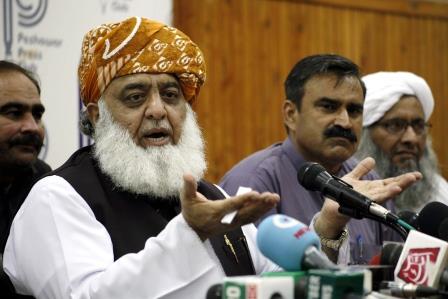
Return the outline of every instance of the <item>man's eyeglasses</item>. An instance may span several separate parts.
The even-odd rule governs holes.
[[[403,134],[410,125],[416,134],[419,135],[425,134],[432,124],[427,123],[422,119],[415,119],[411,121],[403,120],[405,119],[396,118],[377,123],[374,125],[378,125],[384,128],[388,132],[392,134]]]

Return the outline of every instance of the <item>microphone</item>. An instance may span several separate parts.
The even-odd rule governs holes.
[[[384,244],[380,253],[376,255],[371,259],[367,268],[371,271],[372,275],[372,289],[377,292],[380,288],[380,286],[382,281],[388,281],[394,279],[394,274],[395,266],[399,259],[403,245],[402,243],[397,243],[388,243]]]
[[[236,276],[232,277],[226,277],[223,283],[212,285],[208,290],[206,296],[207,299],[244,299],[248,298],[261,299],[299,299],[304,297],[300,295],[305,291],[300,290],[301,284],[297,284],[292,276],[265,277],[251,276]]]
[[[403,250],[404,244],[402,243],[394,242],[390,242],[392,243],[387,243],[384,245],[380,255],[380,263],[378,264],[384,265],[388,265],[393,266],[397,265],[398,262],[401,254]],[[439,283],[443,285],[448,285],[448,267],[445,267],[442,272],[440,276]],[[389,280],[387,279],[382,279],[385,280]]]
[[[431,287],[438,287],[439,283],[444,283],[443,274],[448,261],[448,243],[415,230],[410,231],[410,232],[402,250],[394,272],[395,281],[398,282],[410,283],[418,285],[423,285]],[[393,264],[394,260],[391,261]]]
[[[279,266],[288,271],[298,271],[310,269],[330,269],[335,270],[340,268],[329,260],[327,256],[320,251],[320,243],[319,238],[316,233],[310,230],[307,226],[295,219],[285,215],[280,214],[276,214],[268,217],[263,220],[258,227],[257,238],[257,244],[261,252]]]
[[[394,223],[398,222],[398,217],[394,215],[388,210],[365,196],[354,190],[352,186],[340,179],[328,173],[323,166],[314,162],[307,162],[299,169],[297,177],[300,184],[307,189],[313,191],[319,191],[324,195],[338,202],[342,208],[349,208],[361,213],[361,215],[373,215]]]
[[[364,273],[360,271],[311,270],[307,273],[302,271],[298,272],[270,272],[264,273],[262,277],[252,276],[246,276],[226,277],[222,284],[213,285],[208,289],[206,299],[245,299],[249,298],[258,299],[291,299],[314,298],[341,299],[362,299],[364,291],[363,287]]]
[[[362,298],[365,286],[368,290],[366,279],[370,281],[371,277],[365,272],[371,273],[364,269],[340,268],[329,260],[327,256],[318,250],[320,247],[320,242],[316,233],[312,231],[302,223],[295,219],[285,215],[276,214],[268,217],[262,221],[258,227],[257,240],[257,244],[261,252],[267,257],[284,269],[288,271],[292,271],[309,270],[306,284],[305,282],[307,298],[322,298],[335,299],[348,298],[347,296]],[[300,298],[304,298],[303,291],[300,293],[296,291]],[[273,275],[283,275],[281,274],[270,274]]]
[[[380,292],[394,296],[402,298],[409,298],[424,297],[438,295],[447,295],[448,293],[439,290],[435,288],[420,285],[416,285],[408,283],[402,283],[389,281],[381,282],[381,288]]]
[[[403,243],[393,242],[389,242],[391,243],[385,243],[382,247],[382,249],[380,255],[380,264],[383,265],[390,265],[395,266],[398,262],[403,249],[404,245]]]
[[[402,243],[386,243],[382,248],[381,252],[373,256],[367,265],[351,265],[350,268],[355,269],[365,269],[371,271],[371,277],[370,281],[372,290],[377,291],[380,289],[380,284],[382,281],[393,280],[394,278],[394,274],[395,266],[398,261],[403,245]],[[397,244],[401,244],[400,250],[396,251]],[[393,263],[389,260],[394,259],[396,260]]]
[[[206,295],[206,299],[220,299],[222,298],[223,288],[222,284],[214,284],[216,285],[212,285],[207,291]]]
[[[430,202],[423,208],[419,214],[418,218],[418,222],[421,232],[429,235],[443,240],[448,242],[448,206],[440,202]]]
[[[364,291],[370,292],[370,290],[365,290],[365,275],[366,271],[362,270],[353,270],[347,267],[347,269],[335,271],[333,270],[324,270],[318,269],[309,270],[307,280],[307,298],[326,298],[330,299],[363,298]]]
[[[402,219],[404,221],[413,227],[418,230],[420,230],[419,224],[418,222],[419,214],[417,213],[411,212],[413,211],[402,210],[397,213],[398,218]]]

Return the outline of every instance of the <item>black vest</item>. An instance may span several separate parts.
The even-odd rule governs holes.
[[[156,236],[164,229],[168,222],[180,212],[179,198],[167,199],[160,199],[152,197],[132,194],[128,192],[117,189],[106,175],[102,173],[91,154],[92,147],[88,146],[76,151],[61,167],[48,174],[61,176],[70,183],[75,190],[79,193],[88,204],[94,213],[97,220],[105,226],[112,240],[115,260],[128,253],[136,253],[143,249],[148,238]],[[227,276],[244,275],[251,275],[255,274],[254,268],[247,243],[241,228],[239,228],[228,233],[210,238],[211,243]],[[198,191],[210,200],[221,199],[225,197],[218,188],[202,179],[198,184]]]

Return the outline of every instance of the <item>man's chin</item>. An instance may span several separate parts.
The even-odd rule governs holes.
[[[333,143],[329,146],[328,151],[328,153],[327,158],[333,160],[339,160],[344,161],[351,157],[354,154],[355,150],[353,143]]]
[[[10,174],[13,176],[25,172],[29,171],[28,170],[33,164],[37,159],[36,155],[33,157],[13,157],[10,159],[0,161],[0,168],[4,170],[5,172]]]
[[[401,173],[412,171],[418,171],[418,165],[415,159],[404,159],[406,160],[401,160],[397,162],[393,162],[394,167]]]
[[[14,150],[11,154],[11,160],[15,163],[13,164],[28,165],[34,163],[37,159],[39,151],[37,149],[30,147],[25,147],[27,148],[22,148]]]

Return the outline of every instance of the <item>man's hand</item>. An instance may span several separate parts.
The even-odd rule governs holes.
[[[405,189],[423,177],[420,172],[411,172],[395,177],[384,179],[370,181],[360,179],[375,167],[375,160],[369,157],[363,160],[349,173],[341,179],[353,186],[355,190],[380,204],[393,197],[401,193]],[[350,218],[338,212],[339,204],[334,200],[326,199],[322,208],[319,216],[316,220],[315,225],[316,232],[327,238],[334,239],[338,237]]]
[[[261,194],[252,190],[242,195],[220,200],[211,201],[207,199],[201,194],[197,192],[197,183],[191,175],[184,175],[184,187],[181,196],[182,213],[186,221],[199,236],[201,240],[205,240],[211,236],[229,231],[245,224],[253,222],[270,210],[278,203],[280,198],[277,194],[266,192]],[[224,224],[220,222],[224,215],[235,210],[239,211],[231,224]]]
[[[354,190],[364,195],[378,203],[381,204],[390,199],[400,194],[405,189],[422,178],[421,172],[410,172],[405,174],[390,178],[370,181],[366,180],[362,180],[360,179],[375,167],[375,160],[369,157],[364,159],[349,173],[341,179],[353,186]]]

